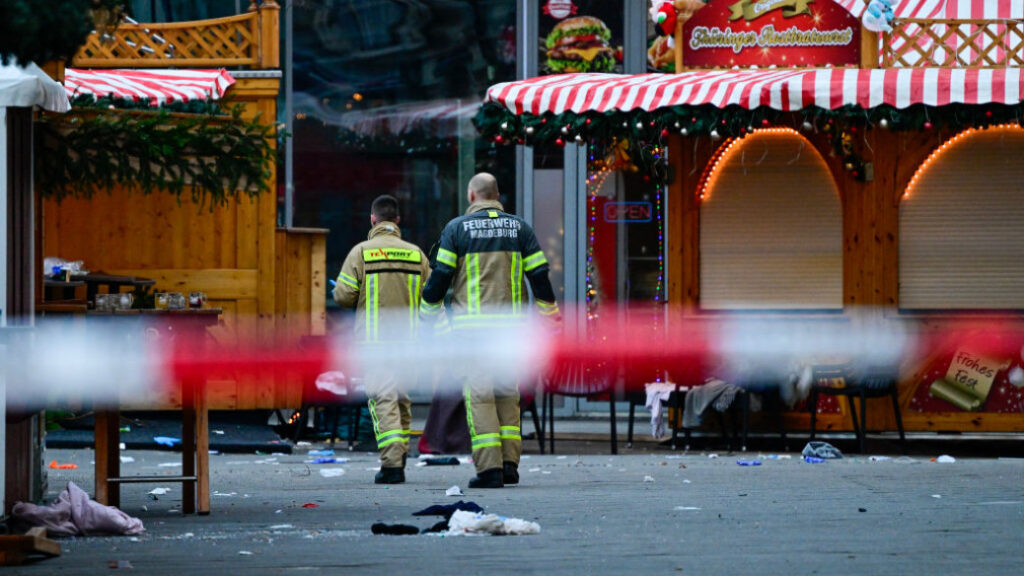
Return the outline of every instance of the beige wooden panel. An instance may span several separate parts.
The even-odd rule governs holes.
[[[257,298],[257,272],[253,270],[227,269],[135,269],[129,268],[108,270],[111,274],[121,274],[149,278],[156,281],[156,288],[163,291],[187,293],[193,291],[205,292],[209,298],[222,300],[251,299]]]

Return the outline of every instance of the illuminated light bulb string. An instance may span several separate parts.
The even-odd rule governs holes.
[[[597,294],[595,283],[594,247],[597,218],[597,205],[596,198],[598,193],[613,170],[606,162],[596,162],[597,147],[594,143],[589,146],[588,163],[587,190],[587,232],[585,282],[586,290],[585,295],[587,320],[590,321],[597,317],[595,298]]]
[[[922,174],[926,172],[932,163],[941,155],[952,147],[959,143],[966,137],[986,129],[991,130],[1000,130],[1021,131],[1022,127],[1017,124],[999,124],[983,128],[969,128],[955,135],[936,148],[918,168],[915,172],[902,196],[903,199],[908,198],[911,194]]]
[[[698,188],[697,199],[701,201],[706,201],[709,193],[719,173],[720,169],[738,149],[737,144],[754,134],[800,134],[796,130],[786,127],[769,128],[755,129],[740,137],[728,139],[716,150],[702,176],[701,184]]]

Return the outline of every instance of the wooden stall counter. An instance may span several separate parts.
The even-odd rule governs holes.
[[[181,436],[182,475],[120,476],[120,406],[108,406],[95,409],[95,499],[102,504],[120,506],[120,485],[132,483],[179,482],[183,487],[182,512],[189,514],[197,512],[201,515],[210,514],[209,459],[209,427],[206,383],[198,380],[181,381],[182,438]],[[98,319],[104,317],[135,317],[147,326],[173,330],[177,337],[201,345],[206,341],[206,329],[218,323],[222,310],[218,308],[191,308],[175,310],[151,309],[107,312],[89,311],[86,319]]]

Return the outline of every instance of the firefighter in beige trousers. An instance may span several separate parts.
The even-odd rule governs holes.
[[[334,290],[334,298],[341,307],[357,309],[354,330],[356,338],[367,346],[384,346],[407,345],[416,338],[421,291],[429,275],[428,259],[418,246],[402,240],[398,226],[399,218],[398,201],[392,196],[384,195],[375,199],[371,207],[371,229],[367,240],[355,246],[345,259]],[[381,469],[374,479],[376,484],[397,484],[405,481],[404,470],[411,430],[411,404],[406,389],[387,365],[368,366],[364,375],[376,440],[381,460]]]
[[[443,231],[433,272],[424,289],[420,307],[421,316],[427,321],[444,317],[442,301],[449,286],[453,286],[451,324],[453,331],[467,341],[487,341],[490,336],[522,321],[529,302],[524,281],[530,282],[539,315],[556,323],[560,316],[548,274],[548,263],[529,224],[517,216],[506,213],[500,203],[497,182],[491,174],[479,173],[470,180],[468,190],[469,209],[466,214],[449,222]],[[497,379],[485,363],[466,369],[465,399],[477,476],[468,483],[471,488],[498,488],[519,482],[518,468],[522,444],[520,426],[519,396],[516,382]]]

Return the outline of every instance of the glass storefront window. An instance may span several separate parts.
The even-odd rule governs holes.
[[[489,85],[515,79],[515,0],[489,0],[470,2],[428,0],[412,3],[395,0],[367,0],[359,3],[294,3],[293,56],[294,226],[330,228],[327,244],[327,273],[333,278],[350,248],[367,237],[370,205],[379,194],[391,194],[400,199],[402,236],[429,252],[446,222],[466,210],[466,185],[475,172],[486,171],[496,175],[506,210],[515,212],[515,148],[495,145],[480,138],[471,122]]]

